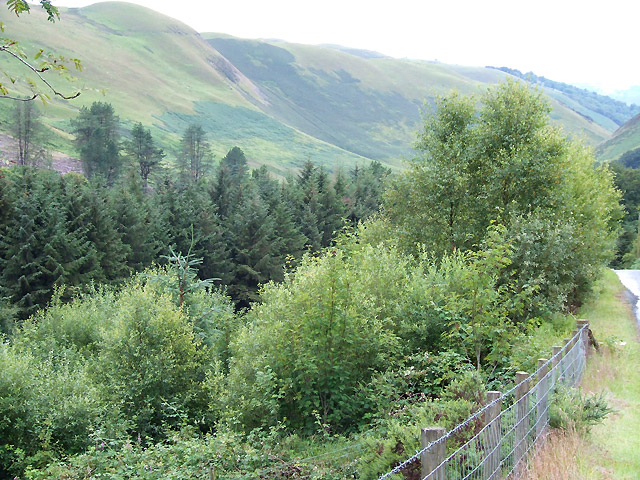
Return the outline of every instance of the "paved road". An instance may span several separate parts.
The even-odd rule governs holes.
[[[615,270],[615,272],[618,276],[622,284],[629,290],[631,294],[635,296],[636,305],[635,306],[634,312],[636,320],[640,326],[640,270]]]

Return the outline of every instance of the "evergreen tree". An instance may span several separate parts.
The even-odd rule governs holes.
[[[201,279],[216,278],[221,284],[227,284],[232,278],[231,272],[232,268],[229,249],[220,218],[215,212],[216,208],[206,190],[207,186],[200,183],[177,186],[167,182],[159,188],[154,199],[155,208],[159,213],[166,237],[166,245],[171,246],[174,252],[189,255],[194,258],[202,258],[202,262],[199,266],[198,273]]]
[[[234,267],[234,276],[229,289],[229,293],[239,308],[245,308],[258,299],[257,293],[259,285],[280,276],[284,264],[285,256],[278,243],[274,218],[270,215],[267,208],[253,187],[243,197],[243,201],[226,221],[228,229]]]
[[[109,204],[113,210],[117,230],[121,236],[125,249],[126,266],[133,272],[138,272],[151,265],[153,261],[157,259],[163,244],[161,240],[160,226],[155,210],[151,207],[149,199],[144,193],[141,179],[135,172],[131,171],[124,181],[109,191]]]
[[[126,256],[129,251],[123,243],[121,236],[117,229],[112,207],[108,200],[108,193],[104,185],[97,181],[89,181],[75,174],[67,174],[65,178],[65,199],[67,219],[70,229],[82,235],[82,238],[90,243],[93,256],[95,257],[91,279],[98,283],[107,283],[121,280],[128,274]]]
[[[105,178],[108,184],[112,184],[120,173],[121,165],[121,160],[119,152],[119,118],[115,115],[113,107],[109,103],[94,102],[90,108],[82,107],[76,119],[72,120],[72,126],[74,131],[76,147],[82,160],[84,172],[89,179],[98,176]]]
[[[35,149],[36,143],[41,142],[44,132],[44,128],[40,120],[40,114],[36,106],[33,102],[25,102],[19,101],[14,104],[11,126],[11,132],[17,141],[18,147],[16,161],[18,165],[33,165],[38,153]]]
[[[14,178],[15,182],[13,190],[16,197],[13,210],[0,241],[0,285],[2,285],[3,295],[19,308],[20,318],[25,318],[44,306],[51,297],[55,286],[67,285],[66,299],[91,281],[95,257],[91,244],[67,220],[65,213],[63,179],[55,172],[22,169]]]
[[[206,139],[206,135],[201,125],[191,124],[186,129],[181,140],[179,159],[182,178],[183,181],[192,181],[196,182],[203,178],[210,168],[211,158],[210,146]]]
[[[148,184],[148,179],[152,169],[160,162],[165,155],[163,150],[155,145],[153,138],[149,129],[145,129],[139,121],[131,130],[131,138],[125,142],[126,153],[133,163],[138,166],[141,179],[146,189]]]

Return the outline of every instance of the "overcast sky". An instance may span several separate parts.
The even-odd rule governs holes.
[[[311,44],[329,43],[378,51],[389,56],[441,61],[447,63],[474,66],[506,66],[568,83],[587,84],[607,92],[640,84],[640,67],[638,47],[638,23],[640,19],[640,3],[635,0],[609,0],[605,2],[565,0],[447,0],[435,2],[415,0],[221,0],[135,0],[131,2],[143,5],[180,20],[200,32],[218,32],[245,38],[276,38],[292,42]],[[97,2],[82,0],[54,0],[55,5],[74,7],[89,5]]]

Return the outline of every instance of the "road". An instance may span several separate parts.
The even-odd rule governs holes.
[[[640,270],[614,270],[621,282],[635,298],[635,303],[634,314],[639,327],[640,325]]]

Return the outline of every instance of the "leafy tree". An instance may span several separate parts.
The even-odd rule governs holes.
[[[616,257],[612,263],[614,267],[622,268],[631,266],[636,259],[640,257],[640,251],[636,251],[636,247],[638,235],[638,219],[640,212],[640,170],[623,166],[618,162],[614,162],[611,166],[614,177],[615,184],[622,194],[622,200],[624,208],[624,214],[621,234],[618,240],[617,251]]]
[[[514,254],[505,278],[517,277],[520,291],[535,285],[539,292],[539,308],[553,310],[578,304],[592,285],[601,264],[611,255],[617,232],[616,222],[619,218],[618,199],[607,169],[594,169],[593,153],[565,137],[549,123],[549,108],[539,92],[531,92],[523,83],[507,82],[487,91],[482,97],[476,109],[476,99],[464,99],[455,94],[440,100],[433,115],[426,118],[424,132],[419,136],[418,148],[424,155],[412,163],[408,171],[396,180],[386,195],[385,209],[404,248],[415,253],[420,247],[432,252],[439,258],[444,252],[477,250],[484,240],[488,226],[495,222],[507,227],[506,237],[513,240]],[[527,224],[529,220],[545,230],[537,239],[551,242],[544,248],[534,247]],[[571,237],[559,243],[553,230],[562,227]],[[571,273],[572,279],[560,274],[563,269]],[[545,254],[553,250],[553,258]]]
[[[102,387],[103,398],[121,412],[125,420],[130,422],[132,432],[145,437],[158,438],[167,426],[177,426],[186,418],[202,418],[206,405],[203,384],[206,373],[204,366],[207,350],[196,336],[183,311],[174,305],[170,297],[156,294],[154,289],[133,284],[117,297],[117,304],[109,329],[105,329],[98,345],[98,353],[95,365],[95,379]]]
[[[55,72],[68,77],[68,64],[72,62],[77,70],[81,70],[81,62],[78,58],[68,59],[63,56],[47,52],[42,47],[37,50],[31,61],[16,40],[2,36],[0,40],[0,52],[6,55],[17,64],[16,70],[2,70],[2,75],[6,80],[0,82],[0,98],[8,98],[20,101],[30,101],[39,98],[45,103],[51,98],[51,94],[64,99],[73,99],[80,95],[80,91],[70,94],[62,93],[54,87],[46,75],[47,72]],[[30,13],[30,4],[24,0],[7,0],[8,9],[17,16],[23,13]],[[48,20],[52,22],[59,18],[59,10],[48,0],[41,0],[40,3],[47,15]],[[22,92],[25,88],[31,91],[31,96],[23,97]],[[0,32],[4,32],[4,25],[0,24]],[[17,72],[27,72],[24,75]],[[34,78],[26,75],[34,75]]]
[[[139,121],[131,130],[131,138],[125,142],[125,148],[127,156],[138,166],[140,175],[143,181],[144,187],[147,188],[149,175],[152,169],[161,161],[164,156],[164,151],[160,148],[156,147],[149,129],[145,129]]]
[[[109,103],[95,102],[88,108],[83,106],[76,119],[72,120],[72,125],[75,136],[76,146],[83,164],[84,171],[88,178],[99,176],[105,178],[108,184],[113,184],[121,169],[121,160],[119,150],[119,118],[115,115],[113,107]]]

